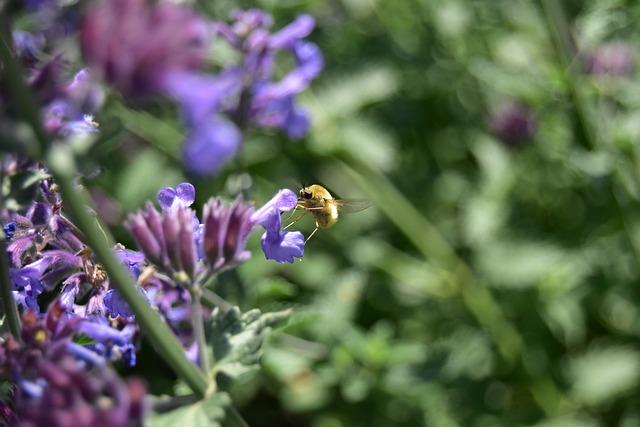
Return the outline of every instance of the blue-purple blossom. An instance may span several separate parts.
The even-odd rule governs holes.
[[[268,31],[272,24],[272,17],[260,10],[253,9],[244,11],[237,11],[233,13],[234,22],[230,25],[219,23],[214,24],[215,31],[243,56],[241,65],[228,68],[241,75],[244,83],[243,94],[238,103],[226,109],[241,127],[249,123],[255,126],[275,128],[282,130],[290,137],[299,138],[305,135],[309,125],[308,112],[295,104],[295,96],[307,88],[312,80],[317,77],[324,65],[322,54],[316,45],[303,39],[313,31],[315,23],[310,15],[301,15],[290,24],[272,34]],[[290,54],[295,64],[294,68],[277,81],[275,77],[275,67],[277,56],[281,51]]]
[[[623,42],[611,42],[603,44],[592,49],[586,57],[585,63],[586,71],[591,74],[596,75],[629,76],[633,73],[635,66],[635,52],[630,44]]]
[[[179,206],[188,207],[192,205],[195,200],[195,187],[191,184],[186,182],[178,185],[174,188],[170,187],[165,187],[158,192],[157,199],[162,209],[170,209]]]
[[[301,258],[304,254],[304,246],[305,242],[303,234],[297,231],[289,232],[281,230],[281,213],[295,208],[297,204],[297,195],[291,190],[285,189],[279,191],[270,201],[252,215],[251,220],[254,224],[260,225],[266,230],[261,239],[261,246],[266,258],[274,260],[281,263],[292,263],[295,258]]]
[[[42,119],[44,127],[49,133],[57,137],[65,138],[84,133],[97,133],[97,124],[92,117],[101,106],[104,99],[104,92],[86,69],[80,70],[73,78],[71,82],[66,81],[64,74],[64,59],[60,54],[44,62],[39,59],[48,57],[43,51],[48,38],[46,32],[32,33],[16,31],[13,36],[16,53],[27,70],[29,86],[42,104]]]
[[[68,319],[60,305],[54,302],[45,316],[41,317],[31,311],[27,311],[22,318],[21,343],[9,336],[4,338],[0,347],[0,375],[14,384],[10,401],[3,403],[2,421],[9,425],[85,426],[90,427],[99,425],[120,426],[131,426],[139,424],[146,411],[144,386],[137,379],[125,384],[109,369],[105,366],[102,359],[86,347],[73,342],[71,338],[77,333],[78,319]]]
[[[148,260],[162,270],[175,278],[185,272],[191,279],[205,268],[211,273],[232,267],[249,258],[250,254],[245,248],[247,239],[252,230],[259,224],[265,229],[262,239],[262,248],[266,258],[281,262],[293,262],[294,258],[301,258],[304,253],[304,237],[299,231],[289,232],[281,230],[280,213],[294,209],[297,204],[297,196],[292,190],[280,190],[271,200],[255,212],[253,206],[239,198],[229,205],[218,198],[211,198],[204,206],[202,224],[197,218],[194,211],[189,208],[195,199],[195,190],[191,184],[183,183],[174,188],[167,187],[158,191],[158,201],[163,209],[160,213],[150,203],[137,213],[130,216],[126,224],[137,244]],[[119,305],[115,304],[113,310],[119,310]]]
[[[25,66],[30,68],[36,64],[39,58],[45,43],[44,35],[40,33],[31,33],[23,31],[15,31],[12,33],[15,52]]]
[[[93,114],[98,111],[104,100],[104,93],[98,84],[93,79],[88,70],[82,68],[74,77],[72,81],[61,86],[59,90],[59,96],[56,97],[43,108],[44,124],[46,130],[55,135],[62,137],[69,137],[80,134],[98,132],[98,125],[94,120]]]
[[[190,131],[185,142],[183,153],[183,158],[186,166],[192,174],[200,176],[209,176],[215,174],[227,163],[235,156],[240,147],[241,135],[236,126],[226,119],[221,118],[217,118],[209,121],[200,126],[195,128]]]
[[[217,198],[211,198],[203,208],[203,221],[204,225],[203,240],[203,251],[209,266],[213,272],[232,267],[248,259],[251,253],[245,250],[247,238],[252,229],[251,216],[254,210],[252,205],[243,201],[242,197],[238,197],[231,205]]]
[[[9,222],[3,226],[3,232],[6,240],[11,240],[13,237],[15,233],[16,229],[16,223],[12,221],[10,222]]]
[[[529,108],[519,103],[513,102],[508,102],[500,107],[491,117],[489,125],[493,133],[502,141],[507,144],[514,146],[519,145],[531,139],[535,133],[536,129],[536,123],[534,115]]]
[[[168,74],[197,69],[203,62],[205,56],[208,37],[205,21],[188,8],[167,2],[156,4],[146,0],[104,0],[95,3],[87,12],[81,27],[80,37],[83,56],[92,69],[129,99],[146,99],[165,92],[164,81]]]
[[[194,212],[186,206],[175,205],[170,209],[166,209],[159,213],[149,202],[146,207],[135,214],[130,215],[126,225],[133,236],[139,248],[151,262],[171,275],[178,276],[185,274],[189,277],[194,277],[197,259],[196,238],[197,228],[194,227]]]
[[[165,90],[180,106],[187,133],[182,155],[186,167],[193,175],[206,176],[214,175],[237,154],[242,139],[241,130],[251,126],[274,128],[284,131],[291,138],[301,138],[307,133],[309,126],[308,112],[295,103],[295,96],[307,88],[323,67],[323,58],[317,46],[302,39],[310,34],[314,26],[314,19],[307,15],[300,16],[294,22],[271,35],[268,30],[272,23],[271,17],[258,9],[234,12],[234,24],[217,23],[213,25],[214,30],[239,52],[241,59],[240,63],[227,66],[216,77],[190,72],[177,72],[166,74],[164,80]],[[274,78],[276,57],[281,52],[288,52],[295,62],[294,68],[278,81]]]
[[[224,72],[217,76],[206,76],[193,73],[174,73],[167,76],[165,83],[168,92],[180,106],[187,134],[183,150],[183,159],[186,166],[191,173],[202,176],[212,175],[218,172],[239,150],[242,137],[237,127],[219,113],[221,106],[230,99],[238,96],[242,87],[241,76],[236,73]]]
[[[40,278],[42,274],[38,269],[31,267],[24,267],[26,268],[17,269],[10,272],[10,277],[13,287],[13,292],[14,298],[19,307],[21,307],[39,311],[39,306],[36,298],[44,291],[44,287],[40,281]]]
[[[144,256],[141,252],[130,250],[125,248],[121,245],[116,245],[115,249],[115,253],[118,259],[122,264],[126,266],[134,278],[137,279],[140,274],[143,265],[145,260]]]
[[[134,366],[136,361],[135,352],[135,348],[133,341],[135,335],[137,331],[136,325],[127,325],[121,330],[112,328],[104,317],[97,316],[84,319],[78,323],[77,331],[91,338],[97,342],[88,346],[98,354],[102,355],[110,360],[123,360],[127,366]]]
[[[125,318],[132,318],[134,314],[129,305],[116,289],[110,289],[103,294],[103,302],[106,312],[110,316],[115,317],[119,316]],[[149,303],[154,303],[149,298],[146,291],[142,287],[137,287],[138,290]]]

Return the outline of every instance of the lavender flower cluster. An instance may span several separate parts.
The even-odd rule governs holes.
[[[304,40],[314,28],[314,20],[308,15],[301,16],[289,25],[274,33],[269,32],[273,19],[267,14],[258,10],[237,11],[233,15],[233,23],[209,22],[185,7],[166,3],[152,5],[144,0],[110,0],[98,3],[88,12],[81,26],[82,51],[93,73],[113,85],[127,98],[141,102],[160,96],[170,97],[179,106],[187,133],[183,154],[186,169],[197,175],[213,175],[238,152],[242,138],[241,131],[250,127],[263,127],[280,129],[294,139],[305,135],[309,126],[308,113],[295,104],[295,95],[305,90],[323,68],[323,58],[317,46]],[[204,72],[209,47],[214,37],[222,37],[240,56],[238,64],[229,64],[216,74]],[[296,66],[280,80],[275,79],[276,57],[281,52],[290,53]]]
[[[282,231],[280,213],[294,209],[298,198],[292,190],[281,190],[268,202],[257,210],[239,196],[232,204],[214,197],[205,204],[201,221],[191,207],[195,199],[195,188],[189,182],[159,190],[157,199],[160,212],[150,203],[129,218],[126,224],[141,252],[127,249],[119,244],[112,249],[136,282],[139,291],[162,316],[182,343],[188,355],[194,362],[198,362],[198,349],[189,322],[191,312],[189,287],[207,280],[210,276],[234,267],[251,257],[245,245],[251,232],[258,227],[265,229],[260,242],[266,258],[283,263],[302,257],[304,252],[304,236],[298,231]],[[44,320],[52,340],[64,340],[58,345],[66,354],[88,366],[104,366],[107,361],[121,360],[130,367],[136,363],[136,342],[140,332],[133,313],[125,301],[110,284],[108,276],[83,241],[83,236],[61,210],[62,202],[53,182],[48,178],[40,183],[40,200],[33,203],[24,215],[8,210],[3,211],[3,229],[8,242],[7,255],[10,261],[10,274],[15,302],[31,318]],[[25,365],[8,366],[11,360],[0,360],[0,365],[15,383],[20,394],[32,386],[24,380]],[[83,335],[92,341],[81,346],[69,339],[74,335]],[[55,299],[46,312],[43,302],[53,295]],[[57,318],[55,325],[48,321],[53,315]]]
[[[240,150],[243,131],[262,128],[277,129],[292,139],[302,138],[309,130],[309,115],[296,101],[296,95],[306,89],[323,68],[323,58],[317,46],[305,40],[314,28],[314,19],[304,14],[275,32],[271,16],[259,10],[234,11],[230,23],[211,21],[184,5],[143,0],[98,0],[74,9],[72,4],[51,0],[25,2],[26,11],[39,28],[35,31],[13,31],[13,53],[25,72],[25,82],[40,107],[41,125],[54,144],[62,144],[80,135],[100,133],[96,117],[110,95],[137,106],[161,100],[176,103],[186,134],[183,151],[185,170],[196,176],[214,176]],[[112,284],[107,270],[99,263],[82,232],[65,214],[60,190],[43,163],[11,154],[0,163],[3,180],[28,172],[38,177],[37,192],[23,209],[3,207],[0,213],[7,253],[11,291],[22,318],[21,336],[0,338],[0,376],[12,384],[11,397],[0,404],[1,419],[8,425],[139,425],[146,410],[144,385],[138,381],[123,382],[110,368],[112,361],[135,366],[139,338],[143,333],[132,310]],[[253,230],[262,229],[261,247],[266,259],[288,264],[303,256],[305,240],[301,232],[282,230],[281,213],[295,209],[299,199],[292,190],[282,189],[259,209],[240,197],[231,202],[211,197],[199,217],[193,208],[195,189],[189,182],[161,189],[157,196],[158,208],[151,202],[128,218],[125,225],[139,251],[117,244],[111,251],[126,268],[142,296],[176,335],[190,360],[203,365],[192,320],[193,300],[192,288],[250,258],[246,243]],[[20,110],[13,108],[6,86],[0,89],[1,128],[19,123]],[[215,39],[237,52],[237,62],[214,66],[209,54]],[[84,67],[73,66],[62,47],[76,42]],[[279,65],[283,52],[292,58],[294,66],[282,75]]]

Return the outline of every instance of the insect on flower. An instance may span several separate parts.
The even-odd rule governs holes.
[[[330,192],[324,187],[318,184],[308,186],[301,186],[299,191],[298,202],[290,217],[291,218],[296,211],[300,210],[304,211],[300,215],[284,228],[285,229],[296,223],[308,212],[314,217],[316,227],[306,240],[307,241],[316,233],[319,228],[329,228],[336,224],[341,213],[353,213],[361,211],[369,207],[370,205],[369,201],[361,199],[344,199],[334,198]]]

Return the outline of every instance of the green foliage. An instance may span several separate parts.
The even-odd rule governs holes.
[[[364,1],[360,0],[285,2],[265,0],[240,5],[266,7],[280,25],[301,11],[316,15],[319,29],[312,34],[325,56],[326,72],[302,99],[314,118],[310,136],[296,143],[269,133],[247,135],[239,158],[215,179],[196,183],[199,205],[213,194],[231,198],[240,192],[261,204],[279,188],[314,182],[323,183],[344,198],[369,198],[374,206],[361,213],[342,216],[335,228],[320,231],[306,244],[304,260],[291,265],[277,265],[263,260],[256,235],[248,243],[254,258],[221,277],[215,291],[241,308],[218,315],[209,334],[218,337],[213,346],[217,379],[243,385],[229,391],[251,426],[367,427],[410,426],[567,426],[640,426],[639,398],[640,272],[639,82],[637,69],[629,76],[592,76],[582,71],[589,50],[607,42],[624,40],[636,49],[640,36],[634,24],[640,17],[638,3],[624,0],[553,1],[505,0]],[[104,117],[116,120],[134,136],[98,144],[95,159],[106,165],[103,173],[88,181],[115,198],[122,214],[141,204],[164,184],[181,182],[179,122],[163,110],[150,115],[113,105]],[[529,143],[508,147],[492,134],[488,124],[493,112],[510,99],[522,102],[535,113],[536,133]],[[568,26],[562,30],[576,42],[577,54],[566,58],[541,6],[563,3]],[[264,338],[271,321],[248,308],[269,312],[293,306],[294,313],[287,325]],[[223,1],[196,3],[222,17],[238,3]],[[295,225],[308,234],[314,226],[307,218]],[[118,239],[129,244],[125,232]]]
[[[48,178],[49,175],[39,170],[33,170],[31,171],[20,171],[5,178],[2,183],[2,196],[4,205],[9,209],[22,209],[28,206],[36,193],[39,185],[42,180]]]
[[[238,307],[233,307],[225,312],[217,311],[207,332],[207,342],[211,343],[211,351],[215,362],[212,369],[212,375],[216,376],[216,381],[222,385],[229,385],[231,381],[237,380],[244,376],[257,370],[263,342],[271,327],[284,321],[291,315],[290,310],[262,314],[258,309],[251,310],[245,313],[241,313]]]
[[[146,427],[169,427],[179,425],[194,427],[221,427],[225,417],[225,413],[231,402],[229,397],[226,393],[218,392],[206,398],[189,405],[182,406],[172,411],[165,414],[153,414],[146,422]]]

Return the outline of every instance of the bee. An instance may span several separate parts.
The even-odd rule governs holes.
[[[302,214],[285,227],[285,229],[296,223],[299,220],[308,212],[314,217],[316,227],[306,240],[307,241],[321,228],[325,229],[331,227],[336,224],[341,213],[352,213],[361,211],[370,206],[369,202],[365,200],[347,199],[342,199],[334,198],[330,192],[324,187],[317,184],[307,186],[302,186],[299,191],[298,202],[290,217],[298,210],[303,210]]]

